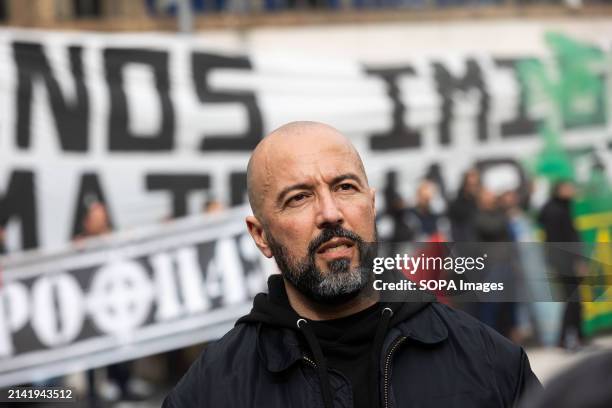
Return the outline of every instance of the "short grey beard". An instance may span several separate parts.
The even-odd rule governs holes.
[[[328,263],[329,272],[324,274],[317,268],[314,259],[314,252],[320,243],[316,241],[311,243],[308,256],[303,260],[298,260],[288,254],[286,248],[274,239],[272,235],[268,233],[269,244],[276,262],[284,278],[299,290],[303,294],[317,302],[330,305],[343,303],[357,296],[366,287],[373,277],[371,270],[371,262],[375,255],[375,245],[365,243],[351,231],[338,231],[336,236],[347,236],[355,241],[360,253],[360,265],[350,271],[350,259],[340,259]],[[324,234],[321,239],[326,240]]]
[[[360,266],[351,270],[347,270],[349,266],[349,261],[344,260],[340,260],[329,264],[330,269],[329,273],[324,276],[318,286],[318,295],[324,298],[328,298],[351,294],[364,288],[369,278],[369,271],[365,268]]]

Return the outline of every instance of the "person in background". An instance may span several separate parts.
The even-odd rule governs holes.
[[[386,174],[386,183],[383,190],[384,202],[384,213],[392,220],[393,228],[391,239],[391,245],[389,249],[390,253],[402,253],[407,243],[414,239],[414,232],[409,222],[409,207],[398,190],[397,172],[391,171]]]
[[[149,392],[146,385],[143,381],[134,379],[132,374],[133,368],[131,362],[124,362],[111,365],[107,367],[107,378],[108,382],[104,383],[101,389],[101,395],[104,399],[113,401],[117,400],[134,401],[145,399]],[[106,205],[103,202],[93,199],[88,205],[82,220],[81,233],[75,237],[75,241],[78,242],[86,238],[102,236],[112,232],[112,226]],[[95,381],[95,370],[87,370],[87,379],[89,390],[89,395],[92,405],[96,405],[98,398]]]
[[[164,354],[165,361],[169,383],[176,383],[182,374],[189,366],[189,355],[197,355],[202,348],[206,347],[206,343],[202,343],[180,349],[172,350]],[[202,207],[202,214],[211,214],[223,212],[226,209],[222,202],[213,197],[209,197],[204,203]]]
[[[432,202],[437,192],[437,188],[436,184],[425,177],[419,184],[416,191],[415,206],[410,210],[411,220],[411,224],[415,232],[415,250],[412,254],[421,254],[425,257],[436,258],[443,258],[449,255],[446,243],[447,239],[439,230],[438,225],[439,215],[434,212]],[[456,274],[449,274],[442,269],[419,268],[415,271],[408,272],[407,277],[415,282],[423,280],[445,280],[455,278]],[[434,290],[432,292],[440,303],[450,304],[450,300],[446,295],[444,290]]]
[[[438,232],[438,214],[434,213],[432,209],[432,200],[434,196],[436,187],[435,184],[428,180],[423,180],[417,188],[416,195],[416,205],[410,210],[415,219],[416,234],[420,237],[419,240],[427,240],[436,233]]]
[[[501,208],[505,213],[508,219],[511,237],[514,241],[529,242],[533,242],[535,238],[533,234],[534,229],[520,205],[518,193],[514,190],[509,190],[502,193],[499,198]]]
[[[569,250],[559,250],[558,246],[548,246],[547,257],[548,264],[555,280],[562,284],[562,291],[566,304],[562,320],[559,346],[569,350],[574,350],[580,347],[585,339],[582,330],[582,322],[580,296],[578,289],[580,282],[580,271],[584,266],[575,251],[576,247],[572,246]],[[554,185],[550,199],[544,204],[537,219],[544,230],[546,243],[577,243],[581,241],[572,216],[571,206],[576,194],[575,185],[569,180],[561,180]]]
[[[477,199],[481,186],[480,173],[478,169],[472,168],[464,174],[462,183],[455,199],[450,203],[448,214],[451,224],[451,236],[454,241],[459,242],[472,242],[476,240],[476,233],[474,227],[474,221],[477,211]]]
[[[542,345],[549,346],[555,345],[558,341],[558,323],[555,317],[561,314],[561,305],[552,301],[551,289],[547,275],[546,258],[544,249],[537,234],[537,227],[533,215],[528,211],[530,199],[534,186],[533,182],[529,182],[526,194],[520,194],[515,190],[506,191],[500,198],[501,204],[508,217],[513,240],[517,243],[517,247],[520,278],[519,282],[520,286],[519,290],[526,295],[525,299],[530,299],[518,305],[518,320],[520,329],[519,334],[524,338],[530,335],[535,336]]]
[[[108,218],[108,214],[105,205],[101,202],[94,199],[87,204],[87,209],[81,221],[81,232],[74,237],[74,243],[80,243],[88,237],[99,236],[109,233],[111,230],[111,226]],[[96,390],[95,373],[95,369],[89,369],[86,373],[89,400],[92,406],[97,406],[98,402],[98,394]]]
[[[543,335],[539,328],[543,323],[537,321],[538,309],[547,307],[534,301],[548,299],[546,288],[542,283],[546,282],[544,257],[540,244],[533,244],[537,241],[534,224],[521,205],[521,198],[517,190],[509,190],[500,195],[500,204],[508,219],[510,234],[513,241],[517,243],[516,247],[518,255],[518,260],[516,272],[517,280],[517,291],[531,297],[531,301],[527,301],[517,304],[517,315],[518,327],[513,333],[512,339],[518,343],[524,342],[532,333],[543,340]]]
[[[111,229],[106,208],[103,203],[95,199],[87,198],[88,202],[87,209],[81,221],[80,231],[77,235],[73,237],[73,242],[77,244],[81,243],[85,238],[93,236],[99,236],[108,233]],[[92,406],[96,405],[97,397],[95,389],[95,383],[94,370],[89,370],[86,372],[89,397]],[[38,386],[54,387],[62,385],[63,377],[53,377],[37,383]]]
[[[77,239],[104,235],[110,233],[112,229],[107,210],[105,205],[99,201],[93,201],[88,206],[82,221],[82,232],[77,237]]]
[[[504,246],[497,244],[501,242],[510,243],[512,239],[508,218],[499,205],[498,198],[493,192],[485,188],[481,188],[478,195],[478,210],[474,218],[474,224],[476,236],[481,251],[487,254],[487,274],[483,281],[488,282],[504,282],[504,296],[508,299],[513,296],[514,287],[513,283],[516,281],[515,258],[514,249],[508,243]],[[514,330],[517,326],[516,305],[511,302],[479,302],[477,316],[482,321],[495,329],[503,335],[512,339]]]
[[[478,195],[478,208],[474,218],[474,225],[478,242],[508,242],[512,240],[512,236],[508,219],[506,215],[499,205],[497,196],[490,190],[482,188]]]

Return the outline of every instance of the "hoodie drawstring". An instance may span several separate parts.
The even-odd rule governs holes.
[[[301,318],[296,321],[297,327],[303,334],[312,352],[316,366],[316,370],[320,381],[323,398],[325,408],[334,408],[333,395],[329,379],[326,360],[321,349],[319,342],[306,319]],[[378,368],[383,344],[393,312],[392,308],[386,307],[382,311],[382,317],[377,327],[372,346],[369,371],[371,373],[370,380],[370,406],[375,407],[380,407],[379,383]]]
[[[317,373],[320,381],[325,408],[334,408],[331,386],[329,380],[326,361],[319,343],[316,337],[306,319],[299,318],[296,323],[298,328],[304,335],[313,355],[314,361],[315,359]]]

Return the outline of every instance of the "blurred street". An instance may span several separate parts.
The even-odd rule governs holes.
[[[606,335],[595,338],[591,345],[577,352],[569,352],[560,348],[528,348],[527,352],[533,370],[540,380],[544,385],[557,374],[569,369],[574,365],[582,361],[588,357],[604,351],[612,350],[612,335]]]

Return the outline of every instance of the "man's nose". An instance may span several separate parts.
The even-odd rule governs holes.
[[[333,196],[329,191],[319,196],[317,216],[316,221],[317,227],[321,229],[328,228],[331,226],[340,225],[343,223],[343,217],[341,209],[338,206]]]

